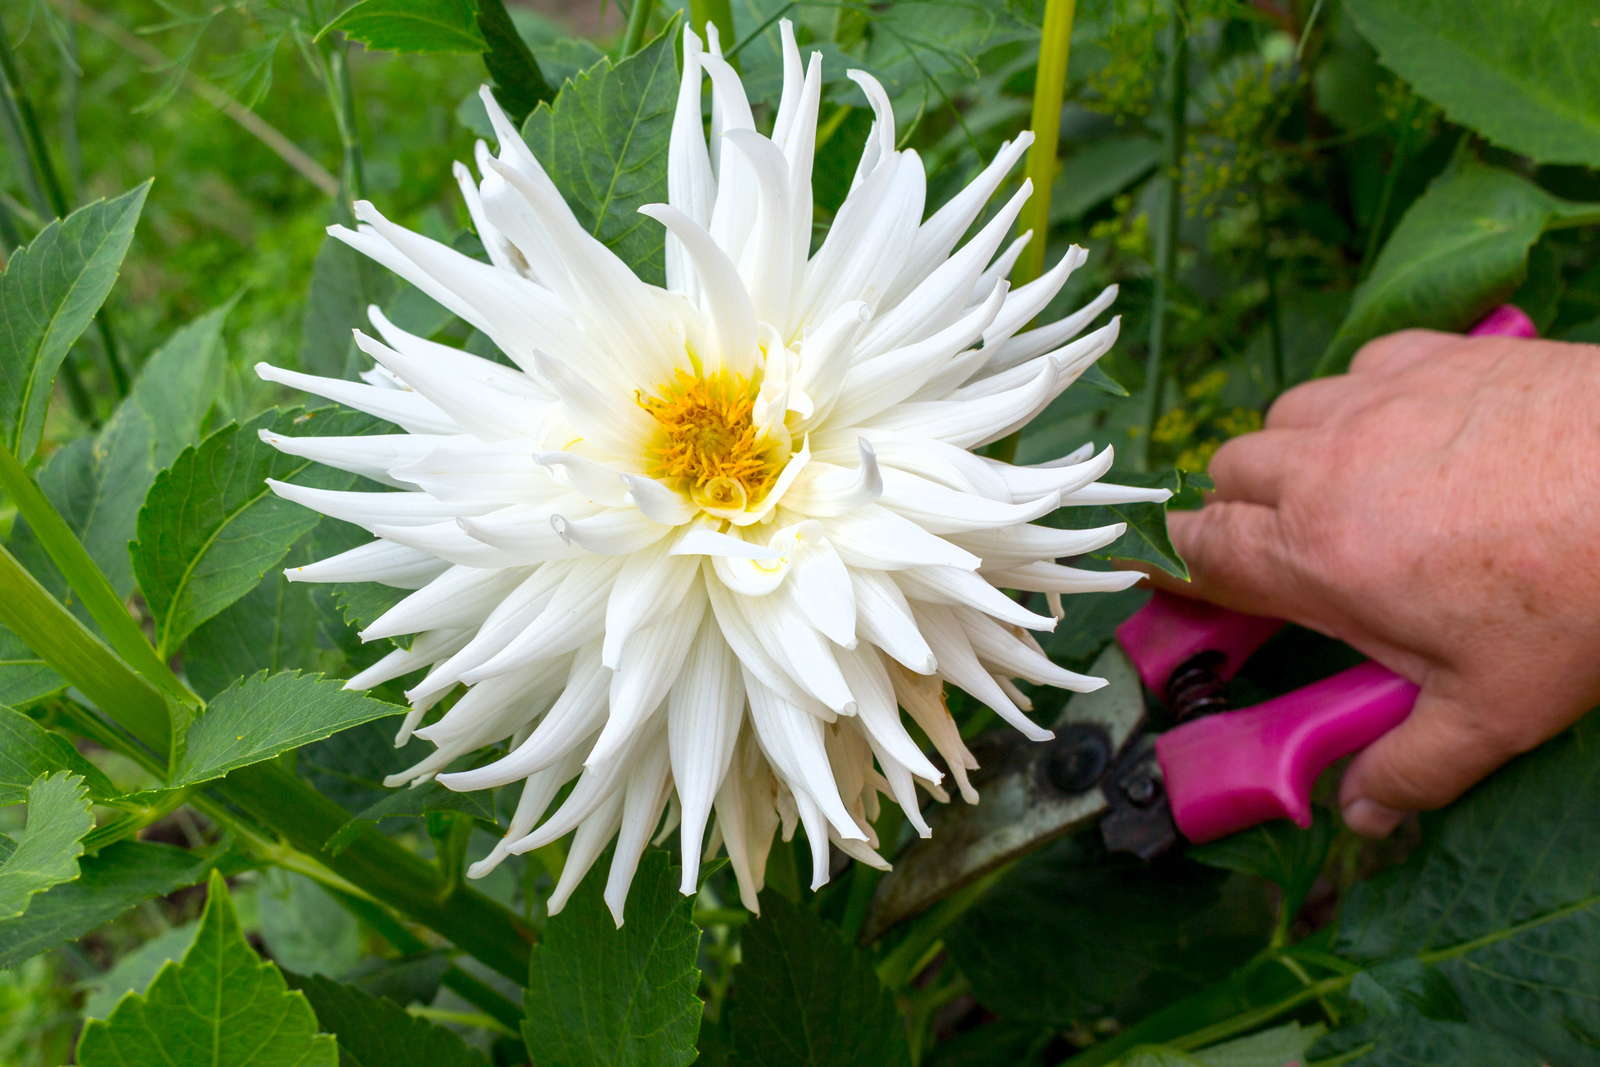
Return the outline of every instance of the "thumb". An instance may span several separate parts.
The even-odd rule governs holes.
[[[1487,728],[1487,720],[1474,706],[1425,690],[1408,718],[1357,756],[1345,772],[1340,791],[1340,804],[1346,824],[1364,837],[1386,836],[1408,812],[1445,806],[1516,753],[1517,748]]]
[[[1154,586],[1180,596],[1201,599],[1242,613],[1294,619],[1299,614],[1292,591],[1291,568],[1275,509],[1260,504],[1234,500],[1213,500],[1199,510],[1170,512],[1166,518],[1173,545],[1189,567],[1191,579],[1187,582],[1145,565],[1133,564],[1148,573]]]

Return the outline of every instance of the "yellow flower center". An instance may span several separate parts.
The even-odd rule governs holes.
[[[657,387],[652,394],[636,392],[636,402],[656,421],[656,428],[646,447],[649,475],[678,485],[696,504],[707,509],[740,510],[758,503],[776,478],[785,458],[785,449],[754,425],[753,410],[759,386],[745,377],[720,371],[704,376],[679,369],[671,380]]]

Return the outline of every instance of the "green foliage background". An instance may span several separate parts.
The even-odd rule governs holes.
[[[555,920],[542,913],[562,846],[518,858],[470,889],[461,875],[506,817],[487,796],[381,788],[382,776],[414,758],[390,745],[397,689],[359,697],[336,684],[382,653],[352,635],[389,605],[382,589],[284,584],[277,570],[353,546],[350,531],[263,492],[303,464],[259,446],[257,432],[317,420],[324,433],[373,433],[379,423],[332,409],[300,410],[250,370],[258,360],[333,375],[361,368],[347,334],[373,300],[409,329],[473,347],[483,340],[323,235],[358,195],[432,237],[476,250],[449,168],[489,132],[474,90],[490,81],[586,224],[647,278],[660,275],[660,243],[632,208],[662,197],[665,141],[676,86],[675,20],[717,20],[754,100],[776,101],[779,16],[827,59],[816,181],[821,226],[843,197],[870,117],[844,70],[861,65],[881,77],[940,202],[1029,121],[1045,0],[743,0],[645,4],[635,20],[599,4],[535,9],[493,0],[20,0],[1,11],[9,96],[0,184],[0,489],[0,1063],[96,1066],[160,1051],[168,1063],[978,1065],[1576,1064],[1600,1060],[1600,735],[1591,719],[1391,843],[1363,846],[1323,811],[1310,832],[1268,826],[1151,865],[1109,855],[1087,836],[1045,848],[976,893],[859,945],[877,873],[853,865],[815,896],[799,889],[795,846],[775,847],[761,917],[738,911],[727,871],[714,868],[691,903],[664,852],[647,853],[619,933],[592,877]],[[1256,427],[1274,395],[1311,375],[1337,371],[1368,338],[1406,325],[1458,329],[1512,299],[1551,337],[1600,343],[1600,24],[1588,0],[1079,0],[1044,237],[1052,259],[1076,241],[1092,251],[1053,311],[1117,282],[1123,337],[1100,377],[1062,397],[1017,444],[1021,461],[1052,459],[1089,438],[1119,447],[1119,480],[1184,487],[1224,439]],[[1247,700],[1329,673],[1346,653],[1307,634],[1286,634],[1236,683]],[[1064,665],[1085,666],[1142,594],[1083,597],[1048,649]],[[1157,508],[1132,508],[1119,553],[1180,571]],[[988,712],[953,701],[967,734],[993,725]],[[900,842],[908,831],[887,815],[879,834]]]

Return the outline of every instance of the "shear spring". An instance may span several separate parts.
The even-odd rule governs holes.
[[[1228,710],[1229,706],[1225,690],[1226,682],[1219,674],[1226,661],[1225,655],[1217,651],[1203,651],[1188,659],[1174,671],[1167,685],[1166,703],[1179,722]]]

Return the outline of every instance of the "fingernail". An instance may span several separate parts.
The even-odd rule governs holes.
[[[1391,833],[1403,818],[1404,813],[1366,798],[1358,798],[1343,807],[1342,813],[1345,822],[1353,831],[1362,836],[1372,838],[1382,838]]]

